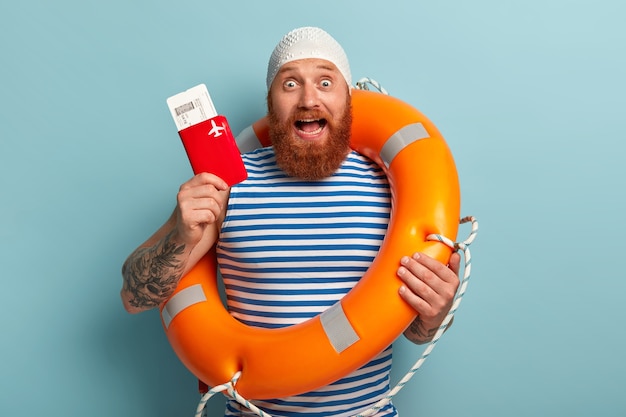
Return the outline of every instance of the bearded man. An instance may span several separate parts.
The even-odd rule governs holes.
[[[196,175],[181,186],[177,196],[177,206],[168,221],[128,257],[123,267],[123,286],[121,294],[126,310],[134,313],[157,307],[171,295],[180,279],[217,243],[218,262],[223,279],[230,313],[246,325],[273,328],[292,325],[320,314],[339,300],[357,283],[374,259],[386,233],[390,209],[390,191],[384,172],[371,160],[350,149],[351,113],[351,78],[349,64],[343,48],[326,32],[318,28],[306,27],[293,30],[283,37],[270,56],[267,77],[267,99],[271,146],[242,155],[248,174],[247,180],[230,188],[217,176],[207,173]],[[311,392],[287,398],[253,402],[262,409],[276,416],[324,416],[347,417],[364,411],[388,393],[392,354],[391,346],[362,368],[334,383]],[[450,309],[458,286],[459,255],[453,254],[448,267],[423,254],[407,254],[398,261],[398,275],[405,284],[400,290],[400,296],[420,314],[404,334],[416,344],[430,340]],[[236,401],[228,401],[225,416],[250,415]],[[391,402],[375,415],[380,417],[398,415]]]

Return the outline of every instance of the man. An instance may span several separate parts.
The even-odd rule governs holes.
[[[177,196],[177,207],[166,223],[128,258],[123,267],[124,282],[121,294],[126,310],[136,312],[157,307],[171,295],[180,279],[217,242],[218,261],[225,285],[229,310],[236,318],[251,326],[278,327],[294,324],[319,314],[345,295],[369,267],[384,237],[390,210],[389,186],[381,169],[367,158],[350,149],[351,103],[350,99],[351,77],[347,58],[342,48],[329,34],[318,28],[305,27],[291,31],[276,46],[269,61],[267,79],[271,147],[260,149],[242,156],[250,178],[231,188],[215,175],[204,173],[195,176],[181,186]],[[388,392],[392,353],[391,346],[365,366],[333,384],[295,397],[255,402],[262,409],[276,416],[351,416],[368,408]],[[404,283],[398,294],[420,314],[403,334],[414,343],[424,343],[430,340],[450,309],[458,286],[459,255],[453,253],[448,267],[423,254],[407,254],[398,261],[398,275]],[[226,416],[249,415],[231,400],[227,405]],[[390,404],[376,416],[397,416],[397,410]]]

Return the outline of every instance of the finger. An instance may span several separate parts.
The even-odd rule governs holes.
[[[221,193],[215,190],[210,186],[204,186],[200,187],[196,187],[179,192],[178,199],[179,216],[183,223],[188,224],[197,224],[214,222],[219,216],[223,208],[223,204],[222,199],[217,199],[216,193]]]
[[[203,173],[199,174],[200,178],[207,184],[208,184],[212,185],[219,190],[225,190],[229,188],[228,184],[222,179],[219,177],[213,174],[207,173]]]
[[[397,274],[404,283],[406,287],[412,294],[428,303],[430,299],[436,296],[436,290],[427,281],[432,280],[424,277],[427,275],[433,275],[432,273],[422,266],[413,261],[408,257],[404,257],[401,261],[402,265],[398,269]]]
[[[217,188],[225,185],[220,178],[208,173],[207,176],[198,175],[186,183],[181,186],[177,197],[179,205],[183,206],[188,204],[195,208],[209,208],[208,204],[213,204],[213,202],[217,202],[218,207],[223,205],[226,201],[228,188],[224,189]]]
[[[431,305],[438,305],[442,299],[445,302],[453,297],[459,285],[459,280],[456,274],[449,268],[438,261],[423,254],[416,253],[413,257],[402,257],[401,263],[411,274],[409,275],[405,274],[403,278],[408,278],[413,276],[430,290],[425,290],[420,286],[409,281],[405,281],[409,287]],[[457,263],[454,259],[452,263]]]
[[[196,175],[188,181],[181,186],[181,190],[194,187],[206,185],[210,185],[214,187],[219,190],[223,191],[228,189],[228,184],[223,180],[219,177],[213,174],[204,172]]]
[[[217,219],[218,215],[218,211],[214,209],[210,208],[193,208],[186,206],[180,208],[180,221],[185,225],[189,227],[194,227],[194,225],[201,225],[209,223],[213,223]]]
[[[448,312],[456,290],[456,285],[447,283],[435,276],[434,273],[416,262],[413,262],[418,265],[418,269],[422,268],[425,272],[425,276],[430,276],[430,278],[419,277],[412,273],[412,271],[402,265],[398,270],[398,275],[404,284],[400,287],[399,292],[400,296],[415,310],[422,316],[426,322],[440,323],[443,318],[441,315]],[[447,271],[452,275],[452,271]]]
[[[416,312],[421,313],[426,311],[430,309],[429,303],[409,288],[408,284],[406,285],[402,285],[399,289],[399,294],[402,299],[413,308]]]
[[[454,274],[458,276],[460,269],[460,263],[461,257],[459,253],[457,252],[453,252],[450,257],[450,259],[448,265],[450,269],[454,272]]]
[[[412,257],[412,259],[430,271],[440,279],[446,282],[451,283],[458,280],[457,274],[458,270],[459,259],[454,259],[451,255],[451,260],[448,262],[452,262],[449,268],[445,265],[437,260],[423,253],[415,253]],[[456,271],[452,269],[456,267]]]

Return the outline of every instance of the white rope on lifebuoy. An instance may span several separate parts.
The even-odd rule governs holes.
[[[230,381],[214,387],[202,396],[200,401],[197,407],[195,417],[203,417],[207,415],[204,413],[206,404],[211,397],[217,393],[226,391],[229,396],[233,398],[239,403],[261,417],[272,417],[240,395],[235,388],[236,383],[242,372],[237,372]]]
[[[387,90],[383,88],[381,84],[374,80],[368,77],[365,77],[360,79],[356,83],[356,88],[362,90],[369,90],[368,84],[370,84],[380,92],[386,95],[388,95],[388,94]]]

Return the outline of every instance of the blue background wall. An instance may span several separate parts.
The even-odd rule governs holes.
[[[0,261],[2,313],[0,344],[0,416],[192,416],[196,406],[195,379],[180,365],[164,337],[156,311],[134,316],[124,313],[118,295],[121,284],[120,267],[127,254],[164,221],[174,205],[175,193],[191,172],[165,103],[166,97],[204,81],[221,113],[227,116],[236,132],[264,114],[264,80],[267,58],[276,42],[286,31],[301,25],[322,25],[343,44],[351,59],[354,79],[369,75],[382,83],[391,93],[421,109],[439,126],[455,155],[462,183],[463,213],[477,215],[482,229],[473,247],[473,278],[453,327],[396,401],[404,416],[626,416],[625,314],[622,302],[626,289],[622,238],[626,235],[624,215],[626,72],[624,2],[618,0],[436,1],[271,1],[157,1],[27,1],[0,4]],[[421,348],[400,341],[393,375],[398,379],[421,353]],[[209,405],[218,414],[223,401],[215,397]]]

